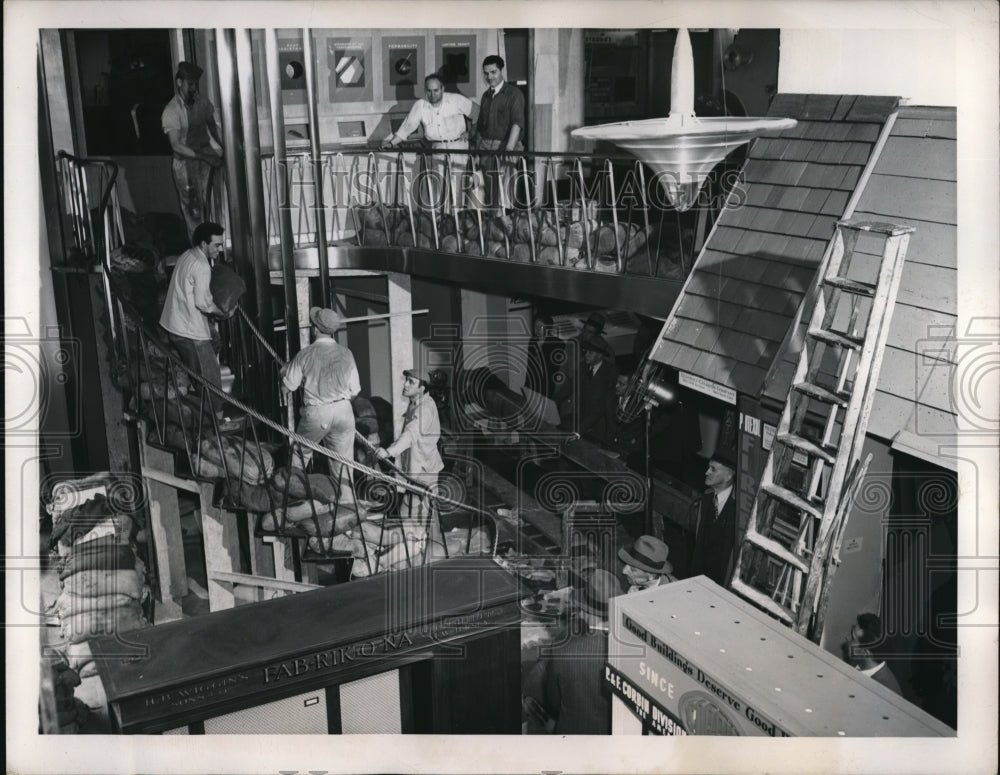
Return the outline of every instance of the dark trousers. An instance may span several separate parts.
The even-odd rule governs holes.
[[[218,358],[212,344],[211,340],[194,340],[168,333],[169,340],[185,366],[208,382],[221,390],[221,370]],[[221,414],[221,408],[218,401],[214,396],[209,396],[209,406],[216,408],[216,414]]]

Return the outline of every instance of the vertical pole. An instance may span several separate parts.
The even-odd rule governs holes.
[[[316,77],[316,58],[314,53],[311,29],[303,29],[303,56],[305,61],[306,97],[314,190],[314,221],[316,230],[320,285],[320,306],[328,309],[329,281],[328,246],[326,232],[325,207],[323,193],[323,163],[321,151],[317,110],[317,98],[315,85]]]
[[[246,200],[249,218],[248,238],[253,277],[253,302],[247,314],[256,317],[256,326],[266,340],[273,344],[275,339],[272,310],[267,228],[262,161],[251,39],[251,30],[240,29],[235,32],[236,77],[239,87],[242,124],[243,156],[246,180]],[[273,389],[274,382],[273,365],[265,354],[258,358],[248,353],[248,367],[260,376],[259,389],[263,403],[257,404],[271,416],[277,405],[277,396]]]
[[[301,347],[298,335],[298,312],[291,218],[289,207],[289,182],[286,168],[287,157],[281,88],[281,81],[277,42],[277,30],[268,28],[265,32],[265,56],[275,161],[279,235],[282,264],[282,275],[284,294],[284,307],[287,343],[287,356],[290,360]]]

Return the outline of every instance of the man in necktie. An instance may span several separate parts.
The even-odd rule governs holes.
[[[505,64],[501,56],[491,55],[483,60],[482,71],[488,88],[483,95],[476,127],[475,148],[484,151],[513,153],[523,149],[523,137],[525,129],[525,102],[523,94],[517,86],[506,83],[503,72]],[[481,164],[487,176],[486,206],[509,206],[510,197],[501,200],[499,188],[502,171],[503,180],[507,181],[511,168],[509,157],[495,155],[483,156]]]
[[[702,499],[691,558],[690,575],[706,575],[721,586],[726,587],[732,574],[737,544],[737,526],[734,487],[736,464],[729,450],[716,450],[705,473],[706,490]]]

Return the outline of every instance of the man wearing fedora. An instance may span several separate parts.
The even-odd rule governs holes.
[[[706,575],[722,587],[727,586],[733,572],[738,544],[734,482],[736,463],[729,450],[716,450],[708,465],[705,475],[706,490],[701,501],[690,570],[690,575]]]
[[[406,474],[432,490],[436,486],[439,472],[445,467],[437,446],[442,432],[436,404],[429,392],[430,376],[426,369],[413,369],[403,371],[404,380],[402,395],[410,401],[404,416],[404,426],[398,438],[388,447],[379,449],[376,454],[379,459],[392,458],[400,459],[402,469]],[[426,515],[430,510],[423,508],[427,505],[422,498],[419,504],[410,504],[410,515]]]
[[[575,734],[606,735],[611,733],[611,698],[604,680],[604,668],[608,651],[608,600],[621,594],[619,582],[613,574],[601,569],[594,569],[582,585],[574,589],[572,600],[576,607],[575,617],[571,624],[569,638],[553,648],[547,658],[544,687],[545,708],[554,721],[554,734]]]
[[[610,443],[616,426],[615,413],[616,404],[613,400],[617,378],[617,371],[614,365],[612,349],[602,336],[594,336],[581,342],[584,362],[580,377],[578,394],[579,402],[579,434],[597,442]]]
[[[348,348],[337,343],[333,337],[345,325],[341,316],[332,310],[314,307],[310,311],[310,319],[315,331],[315,341],[298,352],[281,373],[284,391],[290,393],[303,386],[303,399],[299,422],[296,428],[296,434],[327,447],[343,460],[354,460],[355,418],[351,400],[360,393],[360,380],[354,357]],[[312,456],[312,450],[305,447],[292,451],[291,466],[306,468]],[[330,460],[330,473],[338,482],[344,464],[335,460]],[[341,491],[344,496],[351,478],[346,476],[346,484]]]
[[[669,549],[666,543],[652,536],[644,535],[638,538],[632,546],[619,549],[619,557],[624,563],[624,574],[630,582],[629,593],[645,590],[677,580],[672,574],[673,566],[668,560]]]

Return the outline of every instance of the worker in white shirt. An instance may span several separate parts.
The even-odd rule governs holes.
[[[462,94],[445,91],[441,76],[435,73],[425,77],[425,98],[416,101],[402,125],[381,143],[381,150],[396,148],[420,126],[425,138],[434,150],[467,150],[469,146],[469,130],[478,118],[478,106]],[[415,183],[414,189],[419,199],[435,209],[445,194],[444,181],[448,165],[443,154],[430,157],[431,166],[422,173],[427,176],[425,184]],[[459,185],[458,174],[466,169],[468,157],[464,154],[454,154],[450,159],[452,190],[459,192],[463,190]]]

